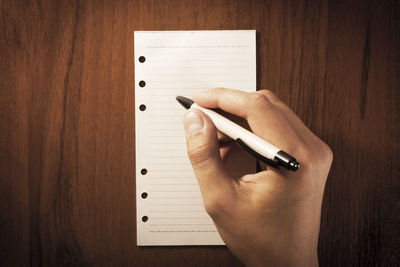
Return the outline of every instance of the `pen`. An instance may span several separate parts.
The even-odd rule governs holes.
[[[214,111],[197,105],[193,100],[182,96],[177,96],[176,99],[184,108],[188,109],[192,107],[199,109],[205,113],[212,121],[217,129],[237,142],[241,147],[258,160],[262,161],[266,164],[275,168],[284,167],[289,170],[296,171],[299,169],[300,165],[295,158],[261,138]]]

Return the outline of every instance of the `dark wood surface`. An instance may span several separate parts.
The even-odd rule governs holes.
[[[114,266],[241,266],[225,247],[188,247],[140,248],[136,246],[135,199],[134,68],[133,30],[257,29],[258,87],[271,89],[294,109],[310,128],[331,146],[334,152],[334,163],[327,183],[323,206],[319,250],[321,266],[400,266],[400,133],[400,40],[399,1],[182,1],[11,1],[0,1],[0,266],[52,266],[75,265]]]

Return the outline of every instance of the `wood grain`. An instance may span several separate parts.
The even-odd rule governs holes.
[[[170,247],[140,248],[136,246],[135,205],[134,63],[133,30],[257,29],[258,87],[271,89],[294,109],[310,128],[332,147],[335,159],[325,190],[319,248],[319,258],[321,266],[400,266],[400,69],[400,9],[398,1],[214,1],[177,0],[151,1],[1,1],[0,21],[0,266],[60,266],[69,265],[120,266],[242,266],[225,247]]]

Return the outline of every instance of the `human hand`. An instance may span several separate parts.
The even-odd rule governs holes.
[[[208,108],[218,108],[246,119],[253,133],[268,141],[296,158],[301,165],[298,171],[294,172],[283,169],[277,170],[271,168],[255,174],[248,174],[238,178],[233,178],[221,158],[223,152],[219,150],[217,132],[212,122],[204,113],[197,109],[189,109],[183,119],[187,144],[187,152],[200,186],[203,202],[206,210],[213,220],[222,238],[231,251],[248,266],[318,266],[317,251],[321,206],[325,184],[333,157],[331,149],[308,129],[289,107],[282,102],[271,92],[266,90],[250,93],[222,88],[216,88],[194,94],[193,99],[198,105]]]

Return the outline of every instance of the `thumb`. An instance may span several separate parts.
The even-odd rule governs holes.
[[[216,128],[208,116],[198,109],[189,109],[185,114],[183,118],[187,147],[187,152],[194,171],[199,183],[204,202],[210,199],[215,199],[215,196],[219,196],[231,188],[232,184],[232,180],[226,170],[220,155]]]

